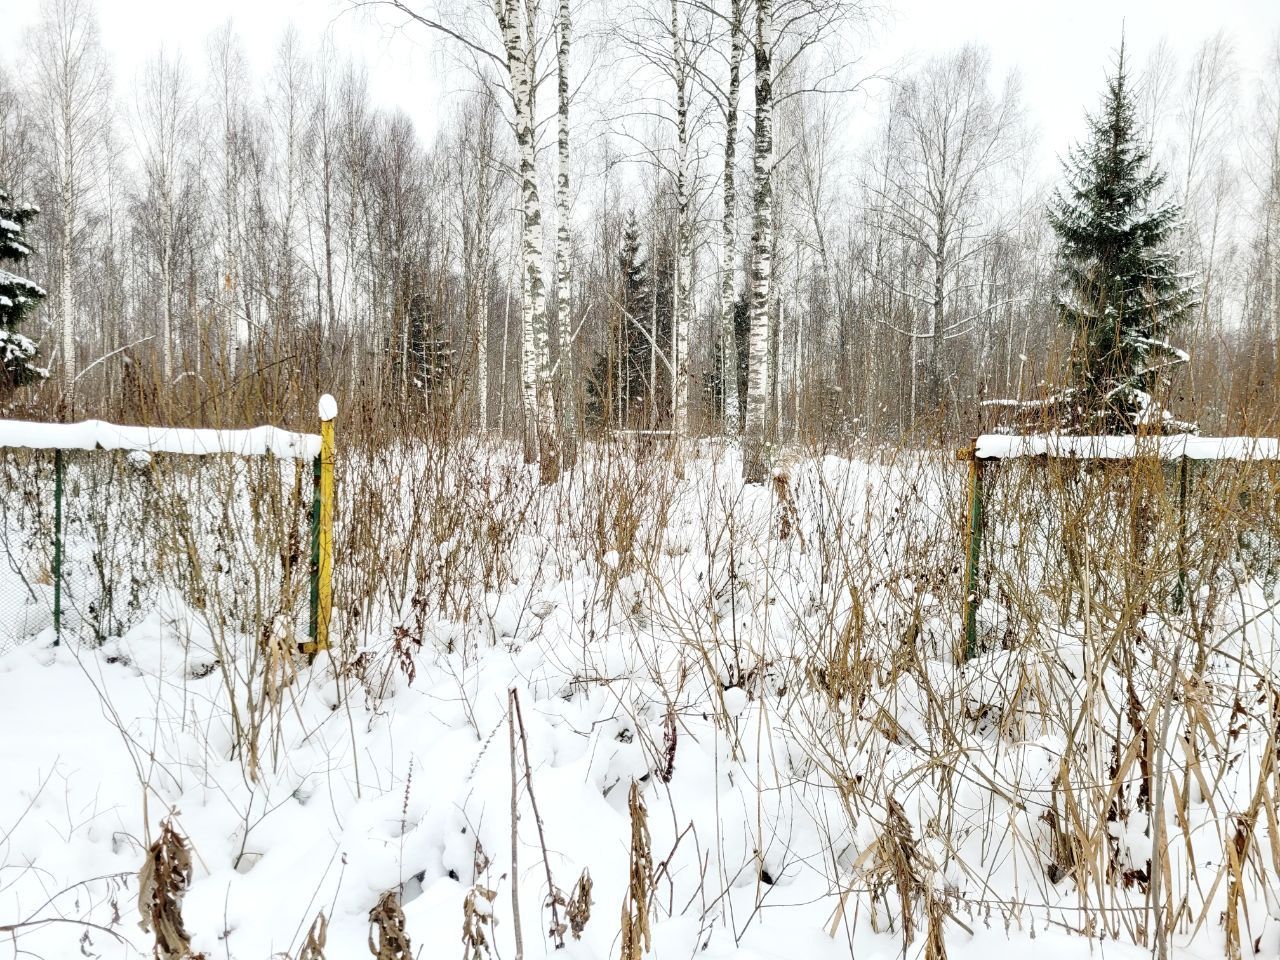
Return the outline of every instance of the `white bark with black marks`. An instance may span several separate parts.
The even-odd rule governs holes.
[[[740,431],[740,404],[738,394],[738,358],[734,319],[735,314],[736,212],[736,155],[741,68],[745,44],[743,29],[743,0],[731,0],[729,76],[725,107],[725,133],[722,189],[723,202],[720,293],[720,353],[722,360],[721,382],[724,407],[724,428],[727,435],[734,436]]]
[[[495,0],[494,13],[502,34],[515,119],[523,232],[521,244],[522,282],[522,384],[526,422],[526,457],[540,462],[543,482],[551,482],[558,474],[559,452],[549,345],[549,328],[542,263],[543,249],[543,223],[536,162],[535,122],[535,52],[536,2],[521,3],[516,0]]]
[[[688,93],[689,57],[680,16],[679,0],[671,0],[671,30],[673,75],[675,82],[677,147],[676,172],[677,238],[676,238],[673,317],[673,335],[672,430],[676,444],[688,433],[688,408],[689,392],[688,355],[691,308],[691,276],[693,262],[689,162]]]
[[[571,37],[571,14],[569,0],[560,0],[556,21],[557,43],[557,110],[558,129],[557,146],[558,164],[556,190],[557,224],[556,251],[557,293],[558,375],[564,450],[565,459],[572,459],[577,423],[575,405],[573,401],[576,384],[573,361],[574,354],[570,315],[571,300],[570,263],[572,238],[570,228],[570,109],[569,64]]]
[[[768,467],[765,437],[768,402],[768,356],[774,228],[773,217],[773,109],[772,64],[774,36],[773,0],[757,0],[754,46],[755,70],[754,197],[751,275],[750,323],[747,396],[743,451],[743,481],[749,483],[764,483]]]

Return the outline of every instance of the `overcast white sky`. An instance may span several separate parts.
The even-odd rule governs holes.
[[[1042,159],[1048,162],[1082,132],[1084,109],[1095,105],[1123,23],[1138,64],[1158,39],[1166,36],[1183,64],[1202,39],[1221,28],[1235,41],[1243,74],[1242,96],[1251,101],[1251,80],[1280,29],[1280,1],[1268,0],[886,0],[887,17],[869,42],[866,61],[869,72],[975,40],[988,46],[999,73],[1015,67],[1022,75],[1029,118],[1040,130]],[[374,97],[405,109],[426,133],[434,129],[441,96],[449,84],[431,50],[437,41],[415,25],[397,31],[348,13],[344,0],[97,0],[103,38],[123,85],[160,43],[182,51],[190,66],[203,67],[205,37],[228,18],[236,24],[259,76],[264,76],[283,29],[292,22],[311,44],[328,35],[337,49],[368,62]],[[35,20],[39,0],[0,0],[0,60],[15,67],[23,28]]]
[[[1084,130],[1084,109],[1094,109],[1102,93],[1104,71],[1111,65],[1123,26],[1136,65],[1141,67],[1152,47],[1165,37],[1181,64],[1186,65],[1202,40],[1221,29],[1234,41],[1242,74],[1242,94],[1252,103],[1255,76],[1280,29],[1280,0],[968,0],[896,0],[881,46],[887,55],[920,55],[973,41],[987,45],[998,72],[1016,69],[1021,73],[1028,116],[1039,129],[1047,156],[1062,153]]]

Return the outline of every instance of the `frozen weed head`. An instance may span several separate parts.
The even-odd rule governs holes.
[[[191,856],[185,839],[174,829],[171,819],[162,821],[160,835],[150,847],[138,876],[138,907],[142,929],[154,935],[154,954],[158,960],[199,960],[204,954],[193,954],[182,914],[182,902],[193,878]]]
[[[405,919],[396,890],[384,892],[369,913],[370,930],[368,944],[370,953],[378,960],[412,960],[413,953],[409,937],[405,927]]]

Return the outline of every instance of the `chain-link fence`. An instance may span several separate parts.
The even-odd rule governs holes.
[[[135,450],[0,448],[0,655],[26,643],[107,643],[127,636],[152,620],[153,632],[163,632],[175,617],[199,622],[203,630],[304,639],[315,630],[319,541],[318,462],[308,457],[247,456],[231,453],[203,455]]]
[[[1257,583],[1269,600],[1280,584],[1280,462],[1272,459],[1222,460],[1160,459],[1149,455],[1130,459],[1023,458],[987,461],[971,471],[970,483],[978,482],[969,504],[969,595],[966,626],[968,653],[1007,643],[1044,625],[1062,625],[1086,615],[1085,602],[1116,614],[1136,607],[1182,612],[1191,594],[1204,595],[1212,605],[1241,583]]]

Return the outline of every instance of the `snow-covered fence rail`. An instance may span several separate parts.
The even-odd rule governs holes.
[[[133,452],[199,455],[233,454],[242,456],[271,455],[281,458],[312,460],[321,453],[321,435],[288,431],[271,426],[234,430],[132,426],[124,426],[97,420],[69,424],[0,420],[0,448],[67,450],[120,450]]]
[[[1204,437],[1185,435],[1146,437],[1124,436],[1072,436],[1044,434],[1027,436],[1005,435],[983,435],[974,440],[972,454],[978,461],[1021,459],[1040,457],[1082,460],[1130,460],[1142,457],[1161,460],[1252,461],[1280,460],[1280,440],[1272,438],[1238,437]]]
[[[1187,586],[1187,560],[1189,465],[1194,462],[1257,465],[1280,462],[1280,439],[1256,437],[1202,437],[1190,435],[1150,436],[1081,436],[1050,434],[1024,435],[994,435],[977,436],[970,446],[957,451],[957,458],[968,462],[967,515],[965,525],[965,583],[963,612],[964,656],[969,659],[978,653],[978,611],[981,600],[980,568],[989,513],[987,471],[999,464],[1021,461],[1042,463],[1089,464],[1099,467],[1141,462],[1159,464],[1161,471],[1176,470],[1176,528],[1177,580],[1174,594],[1175,606],[1181,605]],[[1020,531],[1019,539],[1026,537],[1026,531]]]
[[[279,565],[284,572],[275,592],[296,595],[286,584],[309,566],[308,640],[301,646],[310,652],[327,647],[331,606],[334,436],[335,402],[327,395],[319,402],[320,432],[316,435],[266,426],[235,430],[126,426],[95,420],[69,424],[0,420],[0,589],[5,623],[0,624],[0,650],[49,629],[58,644],[71,611],[101,640],[127,625],[128,611],[140,616],[157,589],[177,585],[197,607],[213,601],[226,611],[248,603],[237,594],[253,594],[261,607],[263,578],[258,567]],[[299,512],[310,520],[310,551],[304,566],[304,536],[297,527]],[[246,572],[238,579],[229,575],[233,558]],[[303,480],[310,473],[312,481],[309,497]]]

